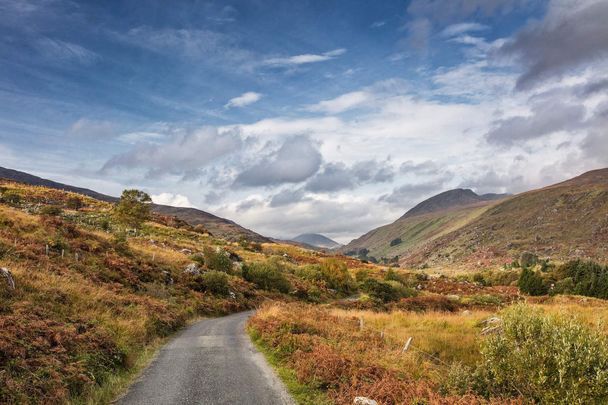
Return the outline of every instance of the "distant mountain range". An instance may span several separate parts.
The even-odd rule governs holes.
[[[406,266],[438,266],[458,263],[469,266],[484,267],[510,262],[524,251],[531,251],[541,256],[561,260],[577,257],[608,261],[608,169],[595,170],[561,183],[511,196],[507,195],[477,195],[472,190],[460,189],[447,191],[423,201],[392,223],[372,230],[341,248],[341,252],[374,260],[396,263]]]
[[[237,241],[242,238],[252,241],[259,242],[271,242],[271,240],[250,230],[243,227],[228,219],[222,218],[198,209],[192,208],[165,206],[167,205],[152,204],[152,208],[154,212],[164,215],[174,216],[194,226],[199,224],[203,226],[215,236],[232,241]],[[20,171],[0,167],[0,178],[3,178],[27,184],[41,186],[74,192],[107,202],[114,202],[119,201],[117,197],[105,195],[89,189],[72,186],[45,179]]]
[[[292,241],[315,247],[319,248],[328,249],[332,249],[342,246],[339,243],[323,235],[319,234],[311,233],[306,234],[302,234],[292,239]]]

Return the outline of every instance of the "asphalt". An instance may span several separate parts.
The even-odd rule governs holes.
[[[253,346],[245,331],[245,323],[253,311],[234,314],[220,318],[202,320],[187,328],[160,350],[157,356],[150,365],[117,403],[123,405],[146,404],[146,405],[191,404],[217,405],[222,404],[250,404],[254,405],[293,404],[283,385],[266,362],[263,356]]]

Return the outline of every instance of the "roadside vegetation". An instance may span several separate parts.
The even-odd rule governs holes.
[[[331,273],[322,269],[329,267],[347,268],[340,260],[290,246],[262,245],[241,240],[238,244],[212,237],[202,226],[193,227],[172,217],[153,215],[149,209],[150,198],[138,190],[126,190],[118,204],[110,204],[72,193],[4,181],[0,183],[0,265],[10,277],[0,274],[0,403],[45,403],[86,402],[94,398],[107,403],[124,384],[116,376],[130,377],[145,356],[166,337],[198,317],[219,315],[252,308],[266,300],[324,302],[346,296],[351,290],[330,288],[342,285]]]

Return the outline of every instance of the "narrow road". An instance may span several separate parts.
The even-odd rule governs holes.
[[[215,405],[224,404],[250,404],[254,405],[293,404],[282,383],[278,379],[261,354],[254,348],[245,332],[245,323],[253,311],[234,314],[220,318],[202,320],[186,329],[162,349],[156,358],[124,396],[116,402],[121,405],[144,404],[148,405],[193,404]]]

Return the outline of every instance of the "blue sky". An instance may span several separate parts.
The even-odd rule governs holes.
[[[419,200],[451,187],[470,187],[480,192],[515,192],[548,184],[588,169],[607,165],[606,110],[608,28],[608,8],[602,0],[526,0],[298,1],[119,1],[91,2],[56,0],[0,1],[0,164],[115,195],[124,187],[139,187],[151,193],[158,202],[194,206],[225,216],[270,236],[290,237],[303,232],[323,232],[344,242],[368,229],[395,219]]]

